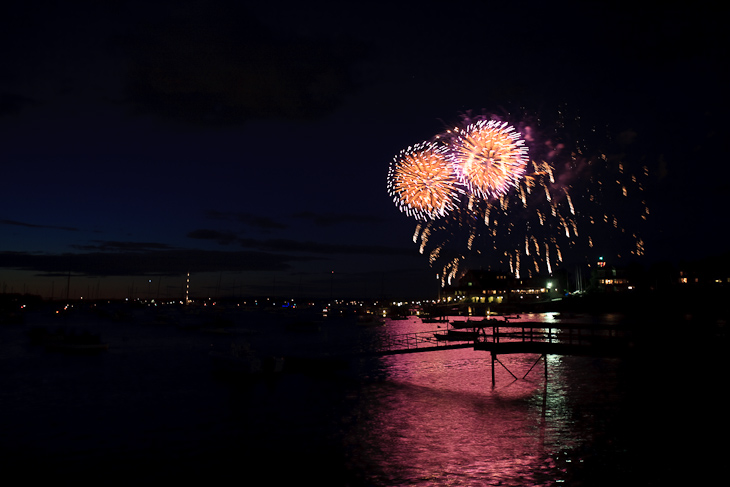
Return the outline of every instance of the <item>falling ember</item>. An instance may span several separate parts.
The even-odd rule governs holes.
[[[428,241],[428,239],[430,232],[430,227],[426,226],[428,227],[424,228],[420,235],[421,239],[421,244],[419,248],[419,254],[423,254],[426,245]]]
[[[456,276],[458,271],[459,265],[459,258],[455,258],[445,265],[442,272],[446,279],[446,283],[450,285],[452,281]]]
[[[434,219],[445,216],[448,212],[456,208],[462,190],[445,155],[445,146],[427,142],[423,142],[400,152],[392,161],[388,176],[388,191],[398,207],[407,214],[423,220]]]
[[[419,221],[412,238],[420,253],[428,256],[429,265],[440,268],[442,286],[461,275],[459,266],[508,265],[512,274],[519,279],[522,254],[527,255],[526,274],[554,271],[563,261],[563,252],[580,252],[578,258],[589,259],[593,255],[594,241],[604,247],[604,240],[632,234],[631,225],[647,218],[650,212],[645,202],[633,213],[628,206],[643,188],[627,163],[621,162],[619,167],[609,165],[609,156],[591,157],[590,152],[581,146],[561,153],[563,142],[536,140],[534,131],[523,138],[516,129],[502,121],[463,117],[463,121],[428,142],[423,142],[400,152],[391,162],[388,174],[388,193],[401,211]],[[625,249],[635,255],[644,255],[644,242],[634,233],[628,247],[622,242]],[[535,159],[529,160],[526,138]]]
[[[464,130],[457,130],[455,141],[451,146],[448,156],[459,179],[473,194],[485,199],[499,198],[518,185],[525,173],[527,165],[527,149],[519,133],[505,122],[482,120],[468,125]]]
[[[417,243],[418,238],[421,227],[421,226],[422,225],[418,224],[415,229],[413,237],[413,242],[416,243]]]
[[[569,228],[565,220],[562,216],[560,216],[560,220],[562,225],[564,228],[566,237],[568,237],[569,239],[570,235]]]
[[[544,185],[545,192],[547,200],[550,201],[552,200],[552,198],[548,188],[547,185]]]
[[[571,214],[575,215],[575,210],[573,204],[572,199],[569,194],[567,188],[563,188],[564,191],[570,208]]]

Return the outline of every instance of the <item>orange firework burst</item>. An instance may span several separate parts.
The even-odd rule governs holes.
[[[464,130],[456,129],[456,137],[449,154],[449,158],[460,181],[475,195],[488,199],[498,198],[508,192],[510,188],[517,187],[526,170],[528,160],[526,147],[518,132],[505,122],[483,120],[469,125]]]
[[[451,283],[469,267],[506,266],[515,277],[533,277],[544,272],[551,274],[564,264],[564,255],[569,254],[570,263],[596,255],[598,246],[618,249],[614,257],[620,259],[624,250],[640,257],[646,250],[635,225],[646,219],[649,212],[643,197],[630,205],[629,195],[638,194],[644,189],[635,174],[625,173],[628,161],[616,159],[614,165],[606,155],[590,157],[591,150],[578,144],[568,151],[559,130],[550,139],[529,125],[523,125],[522,135],[506,122],[466,116],[454,128],[437,135],[433,139],[402,151],[391,162],[388,175],[388,191],[400,210],[420,220],[413,236],[419,252],[428,256],[428,264],[439,269],[442,286]],[[644,208],[639,211],[634,206],[640,201]]]
[[[391,163],[388,176],[388,191],[399,208],[410,216],[426,220],[444,216],[457,205],[462,190],[450,163],[447,161],[444,146],[428,142],[423,142],[400,152]]]

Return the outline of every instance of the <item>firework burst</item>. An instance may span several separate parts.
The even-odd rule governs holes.
[[[481,120],[470,124],[463,130],[458,128],[454,130],[454,140],[450,145],[449,158],[460,181],[474,194],[481,198],[490,199],[498,198],[517,186],[522,178],[527,167],[527,149],[518,132],[506,122]]]
[[[445,216],[450,211],[457,207],[460,195],[463,191],[446,157],[446,149],[444,145],[428,142],[423,142],[400,152],[392,161],[388,176],[388,191],[396,204],[405,213],[418,219],[427,220]]]
[[[507,269],[518,278],[552,273],[560,267],[566,254],[573,260],[591,261],[593,255],[608,254],[596,248],[597,238],[603,247],[620,245],[629,253],[638,256],[644,253],[644,243],[636,232],[628,231],[638,214],[644,221],[648,212],[645,200],[641,199],[642,210],[636,212],[628,195],[638,195],[643,189],[634,172],[630,175],[624,162],[613,162],[604,154],[588,156],[588,151],[577,139],[568,142],[557,135],[565,131],[564,123],[552,137],[540,136],[534,127],[522,126],[519,131],[503,121],[465,118],[460,125],[435,137],[436,142],[425,142],[402,151],[391,164],[388,180],[389,192],[401,210],[420,220],[413,237],[420,253],[428,256],[429,264],[439,270],[443,285],[449,284],[468,268],[490,266]]]

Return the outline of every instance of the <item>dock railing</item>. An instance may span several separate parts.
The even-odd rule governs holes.
[[[460,348],[469,348],[474,346],[474,339],[454,339],[446,340],[437,338],[444,335],[440,333],[431,331],[424,332],[416,332],[382,337],[376,348],[369,352],[380,355],[420,352]]]
[[[479,328],[478,336],[474,343],[475,349],[490,350],[500,353],[516,353],[522,350],[544,350],[544,353],[583,353],[587,352],[604,353],[610,350],[617,350],[625,348],[631,341],[630,329],[614,325],[588,324],[543,323],[527,322],[493,324]]]
[[[500,322],[492,324],[474,321],[474,326],[468,328],[461,326],[457,329],[450,329],[379,336],[377,344],[371,344],[363,353],[381,355],[409,353],[472,347],[476,350],[487,350],[497,353],[550,353],[565,354],[602,353],[613,352],[626,346],[630,339],[630,334],[627,329],[609,325],[587,324],[553,324],[534,322]]]

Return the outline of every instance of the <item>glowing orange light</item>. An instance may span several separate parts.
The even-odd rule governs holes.
[[[445,215],[451,210],[455,208],[462,190],[450,164],[447,162],[443,146],[425,142],[405,150],[395,157],[391,165],[388,177],[388,186],[389,192],[400,209],[409,215],[422,219],[434,219]]]

